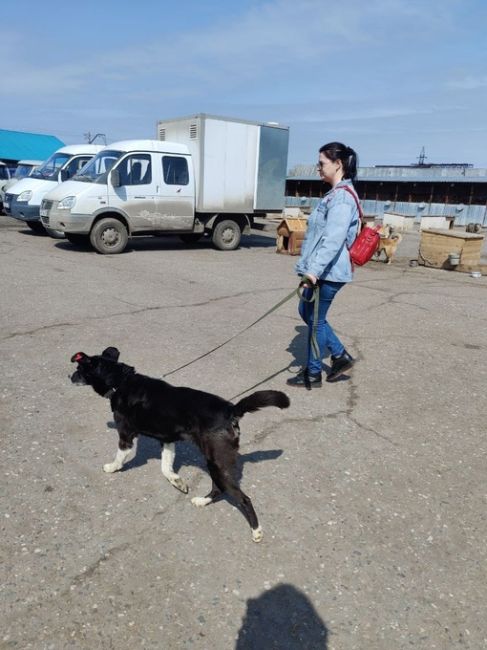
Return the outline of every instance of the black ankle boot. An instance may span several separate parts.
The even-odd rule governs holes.
[[[286,381],[287,385],[297,387],[304,387],[311,390],[311,387],[322,387],[322,376],[321,372],[315,373],[310,373],[306,368],[294,376]]]
[[[331,356],[332,362],[331,369],[326,379],[327,382],[332,382],[353,366],[354,360],[348,352],[344,351],[340,356]]]

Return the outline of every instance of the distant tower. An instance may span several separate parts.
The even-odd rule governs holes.
[[[425,160],[427,157],[425,154],[425,150],[424,145],[421,150],[420,154],[418,158],[418,163],[419,165],[423,165],[425,164]]]

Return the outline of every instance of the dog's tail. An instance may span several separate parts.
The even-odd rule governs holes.
[[[279,407],[281,409],[289,407],[290,401],[287,395],[281,391],[269,390],[257,391],[239,401],[236,405],[233,406],[233,413],[235,417],[240,418],[247,412],[254,412],[264,407],[273,406]]]

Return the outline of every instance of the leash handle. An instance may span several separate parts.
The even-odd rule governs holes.
[[[314,302],[313,317],[313,324],[311,330],[310,342],[313,354],[317,359],[321,359],[321,354],[318,343],[316,334],[317,330],[317,325],[319,313],[319,294],[320,288],[317,280],[314,284],[306,275],[303,275],[296,291],[300,300],[309,304]],[[312,290],[311,298],[305,298],[303,294],[305,288],[308,288]],[[307,383],[306,387],[309,391],[310,387]],[[308,284],[308,287],[304,287],[303,284]],[[302,287],[303,292],[299,292]]]

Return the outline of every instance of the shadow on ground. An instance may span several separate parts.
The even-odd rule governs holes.
[[[247,600],[247,609],[237,639],[235,650],[327,650],[328,630],[316,611],[308,597],[293,586],[288,584],[281,584],[266,592],[257,598]]]

